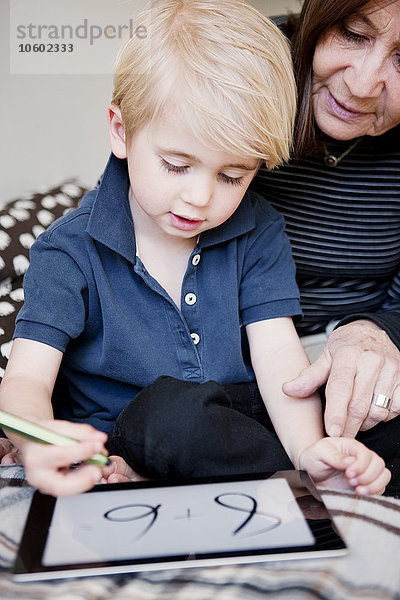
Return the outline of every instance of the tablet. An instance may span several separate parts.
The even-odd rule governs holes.
[[[100,485],[83,494],[58,499],[35,491],[14,569],[14,578],[21,581],[123,573],[160,569],[256,562],[286,559],[341,555],[348,551],[307,473],[296,471],[283,471],[279,473],[178,482],[146,482]]]

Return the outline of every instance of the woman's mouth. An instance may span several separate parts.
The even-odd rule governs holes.
[[[203,222],[203,220],[184,216],[175,214],[176,213],[169,212],[169,217],[172,225],[178,229],[185,231],[191,231],[197,229]]]
[[[357,110],[351,107],[346,104],[339,101],[333,96],[329,90],[328,91],[327,104],[330,111],[340,118],[347,120],[352,120],[372,114],[369,112]]]

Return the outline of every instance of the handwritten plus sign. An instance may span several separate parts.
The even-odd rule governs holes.
[[[181,519],[185,519],[189,520],[194,517],[198,517],[203,515],[197,514],[192,515],[191,510],[190,508],[191,507],[187,508],[186,514],[182,515],[179,515],[175,517],[176,520]]]

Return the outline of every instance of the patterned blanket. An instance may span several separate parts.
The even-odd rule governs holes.
[[[0,600],[40,600],[45,598],[61,600],[143,600],[257,600],[268,598],[283,600],[307,600],[311,599],[332,600],[385,600],[400,599],[400,499],[374,496],[359,498],[350,493],[325,490],[322,494],[351,552],[342,557],[284,561],[244,565],[167,570],[119,576],[95,577],[36,583],[17,583],[12,580],[9,570],[13,563],[34,489],[26,483],[22,467],[0,467]]]

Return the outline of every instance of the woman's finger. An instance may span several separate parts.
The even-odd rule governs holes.
[[[339,327],[330,334],[324,351],[330,354],[332,361],[332,366],[328,379],[326,389],[326,406],[325,419],[326,429],[329,435],[334,436],[341,435],[354,436],[360,428],[367,429],[378,421],[385,420],[391,415],[373,408],[371,412],[371,399],[374,392],[378,391],[377,384],[382,385],[382,389],[396,388],[400,381],[400,353],[387,334],[372,322],[365,320],[359,320]],[[397,411],[400,404],[400,397],[396,402],[395,406]],[[396,374],[393,375],[392,363],[396,366]]]
[[[327,381],[331,366],[331,361],[328,353],[323,352],[319,358],[314,363],[302,370],[298,376],[290,381],[283,384],[283,392],[289,396],[298,397],[307,397],[312,394]]]
[[[392,394],[392,398],[391,402],[389,406],[389,411],[385,421],[388,421],[399,416],[400,414],[400,382],[395,388]]]
[[[373,390],[368,390],[366,394],[370,394],[369,399],[369,410],[360,428],[362,431],[372,428],[379,422],[388,420],[390,410],[390,406],[393,402],[395,392],[399,379],[399,367],[396,361],[386,356],[382,365],[377,367],[378,372],[376,381]],[[390,399],[390,403],[388,407],[382,406],[378,402],[386,397]],[[398,399],[395,400],[397,405]]]
[[[353,348],[345,348],[340,351],[336,352],[332,359],[332,365],[326,386],[325,394],[326,396],[325,421],[325,427],[329,436],[334,437],[338,437],[342,435],[347,423],[348,409],[353,393],[353,389],[357,366],[357,362]]]
[[[344,428],[343,435],[347,437],[355,437],[358,432],[367,418],[371,410],[371,399],[377,384],[378,379],[380,375],[384,360],[378,353],[367,351],[352,354],[356,362],[355,366],[356,370],[351,397],[348,405],[346,422]],[[381,415],[381,419],[387,415]],[[392,380],[390,382],[392,386]]]

